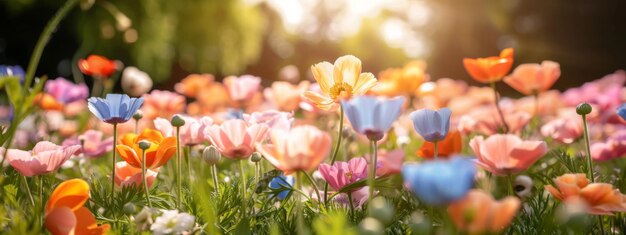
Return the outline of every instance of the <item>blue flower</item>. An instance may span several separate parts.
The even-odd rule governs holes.
[[[415,111],[409,114],[413,122],[415,130],[427,141],[432,142],[439,141],[445,138],[448,135],[451,112],[449,108],[444,108],[436,111],[427,109],[423,109]]]
[[[0,77],[7,77],[12,76],[10,77],[15,77],[19,78],[21,84],[22,83],[24,82],[25,74],[25,73],[21,66],[15,65],[16,66],[4,65],[0,65]]]
[[[129,120],[136,112],[140,108],[143,103],[143,98],[131,98],[125,94],[107,94],[106,99],[104,99],[97,97],[92,97],[88,99],[88,107],[91,112],[99,119],[104,122],[112,124],[123,123]]]
[[[282,174],[281,175],[272,179],[269,184],[269,188],[274,189],[286,188],[290,188],[293,186],[295,179],[291,176],[286,176]],[[292,189],[285,189],[284,191],[280,192],[277,196],[278,199],[282,200],[288,195],[291,190]]]
[[[351,99],[349,102],[341,101],[345,113],[355,131],[366,136],[373,141],[379,141],[391,127],[393,123],[399,116],[405,99],[404,97],[397,97],[389,99],[381,99],[371,96],[362,96]]]
[[[624,120],[626,120],[626,103],[625,103],[621,105],[617,108],[616,113]]]
[[[431,205],[444,205],[464,197],[474,184],[474,177],[476,170],[474,163],[470,159],[457,157],[447,160],[441,160],[429,161],[419,164],[408,164],[403,167],[402,173],[405,183],[417,197],[425,203]]]

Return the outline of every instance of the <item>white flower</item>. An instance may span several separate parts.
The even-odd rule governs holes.
[[[124,91],[130,96],[138,97],[148,92],[152,87],[153,83],[149,75],[135,67],[129,66],[123,72],[122,76],[121,85]]]
[[[165,210],[161,216],[157,218],[150,228],[154,235],[169,234],[180,234],[185,231],[191,230],[195,223],[195,217],[189,214],[185,213],[179,213],[178,210]]]

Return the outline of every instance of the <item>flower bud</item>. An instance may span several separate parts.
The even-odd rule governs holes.
[[[384,234],[384,227],[377,219],[370,217],[366,217],[368,218],[363,219],[359,225],[359,234],[364,235],[380,235]]]
[[[592,112],[592,106],[589,104],[585,102],[584,102],[580,104],[576,107],[576,110],[577,114],[582,115],[586,115]]]
[[[202,153],[202,157],[206,163],[207,162],[209,165],[213,165],[218,163],[221,158],[221,154],[218,149],[214,146],[208,146],[210,147],[205,147]]]
[[[257,152],[254,152],[251,157],[251,161],[255,163],[260,162],[262,159],[263,158],[261,154]]]
[[[141,111],[139,110],[133,115],[133,119],[137,121],[143,118],[143,115]]]
[[[123,208],[123,212],[127,215],[131,215],[135,214],[137,209],[135,205],[131,202],[127,202],[129,203],[124,204]]]
[[[139,141],[138,145],[140,149],[145,150],[149,149],[151,145],[152,144],[148,141],[144,140],[140,141]]]
[[[172,126],[176,127],[180,127],[184,125],[185,124],[185,120],[183,119],[181,115],[175,114],[177,115],[172,116],[171,123]]]
[[[382,197],[377,197],[373,199],[372,199],[371,203],[368,207],[369,216],[377,219],[381,222],[386,225],[392,224],[395,211],[394,206],[389,203],[388,203],[386,199]]]
[[[153,83],[149,75],[135,67],[130,66],[123,70],[121,81],[121,85],[125,93],[126,93],[130,96],[138,97],[148,92],[152,87]]]
[[[515,193],[518,197],[523,198],[531,196],[533,187],[533,180],[528,176],[524,175],[520,175],[515,178],[514,185],[514,189]]]
[[[422,214],[421,213],[416,211],[411,214],[408,224],[412,232],[412,234],[430,234],[432,226],[430,220]]]

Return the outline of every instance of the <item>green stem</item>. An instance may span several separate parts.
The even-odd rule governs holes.
[[[112,165],[111,190],[111,198],[112,202],[113,202],[115,194],[115,173],[116,157],[116,153],[117,135],[117,124],[113,124],[113,145],[114,147],[112,153]]]
[[[136,134],[138,134],[138,130],[139,120],[137,119],[135,119],[135,123],[134,132]]]
[[[355,208],[354,206],[352,192],[348,192],[348,198],[350,209],[350,215],[351,221],[353,221],[355,216],[355,211],[354,213]]]
[[[29,198],[33,207],[37,206],[36,205],[33,197],[32,192],[28,184],[27,178],[24,176],[23,175],[24,183],[25,184],[29,197]]]
[[[370,173],[368,181],[369,189],[368,205],[371,205],[369,204],[374,196],[374,185],[376,174],[377,156],[377,152],[378,146],[376,141],[371,141],[371,149],[372,153],[371,154],[372,158],[370,164]]]
[[[246,202],[247,204],[246,195],[247,190],[245,173],[244,165],[244,161],[247,161],[245,160],[239,160],[240,169],[241,179],[242,200],[241,205],[241,209],[243,217],[245,218],[247,217],[246,208]]]
[[[145,196],[148,203],[149,207],[152,207],[151,201],[149,195],[149,189],[147,183],[147,178],[146,161],[145,150],[142,150],[142,176],[143,178],[142,183],[144,187]]]
[[[303,173],[307,178],[310,182],[314,189],[317,195],[318,201],[321,200],[321,195],[318,187],[314,180],[310,174],[304,171],[303,172]],[[321,208],[321,201],[319,204]]]
[[[298,234],[306,234],[304,228],[304,224],[302,212],[302,207],[301,194],[297,194],[296,198],[296,208],[297,224],[297,228]],[[300,176],[300,172],[296,172],[295,177],[295,185],[296,189],[301,190],[302,186],[302,180]]]
[[[39,178],[39,191],[40,203],[41,211],[44,211],[45,206],[44,193],[43,189],[44,187],[44,175],[41,175],[37,178]],[[40,222],[43,226],[44,217],[43,215],[39,217],[40,221]]]
[[[184,150],[185,150],[185,158],[187,163],[188,183],[191,184],[191,178],[192,173],[191,164],[191,146],[189,145],[187,145]]]
[[[513,179],[511,174],[509,174],[507,175],[508,187],[508,195],[515,196],[514,194],[513,185]]]
[[[509,127],[505,120],[502,110],[500,109],[499,102],[499,96],[497,91],[495,82],[491,82],[491,88],[493,89],[494,93],[494,100],[496,109],[500,118],[501,119],[504,130],[504,133],[508,133],[509,131]]]
[[[177,185],[177,208],[182,211],[181,204],[182,191],[181,182],[181,171],[182,159],[181,155],[180,134],[180,127],[176,127],[176,140],[177,147],[176,151],[177,157],[177,167],[176,171],[177,179],[176,177]]]
[[[595,182],[595,180],[593,172],[593,166],[591,153],[590,148],[589,136],[588,131],[587,123],[586,119],[586,115],[582,115],[583,126],[584,130],[584,140],[586,145],[585,145],[587,156],[588,172],[588,176],[592,182]]]
[[[337,156],[339,151],[339,148],[341,145],[343,134],[344,113],[343,107],[344,106],[340,105],[340,110],[339,125],[337,141],[335,146],[333,152],[330,164],[331,166],[334,165]],[[327,202],[328,196],[328,182],[326,182],[324,186],[324,202],[326,206],[328,202],[328,200]]]
[[[46,45],[49,41],[55,31],[57,27],[60,22],[79,1],[77,0],[68,0],[55,14],[51,20],[47,24],[39,38],[33,51],[31,55],[25,78],[25,81],[23,89],[23,94],[28,94],[28,91],[34,79],[34,75],[36,71],[44,49]]]
[[[219,195],[219,186],[218,179],[217,168],[215,164],[211,166],[212,170],[212,176],[215,189],[216,196],[217,195]]]
[[[437,160],[438,158],[438,141],[435,141],[433,142],[434,146],[434,159]]]

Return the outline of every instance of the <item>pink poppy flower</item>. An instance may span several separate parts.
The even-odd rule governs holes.
[[[502,125],[495,108],[489,107],[490,108],[485,107],[483,108],[479,108],[469,114],[461,116],[458,125],[458,130],[465,134],[473,132],[485,135],[490,135],[498,133]],[[529,113],[518,111],[514,112],[504,113],[505,119],[509,127],[509,131],[512,133],[517,133],[528,124],[532,117]]]
[[[66,147],[74,145],[81,145],[81,140],[85,141],[82,146],[77,153],[83,153],[85,156],[94,158],[102,156],[104,153],[109,152],[113,150],[113,137],[110,137],[103,140],[103,133],[99,131],[93,130],[88,130],[80,136],[74,138],[70,138],[63,141],[62,146]]]
[[[204,133],[206,138],[208,138],[218,149],[224,156],[233,159],[247,159],[255,150],[255,144],[262,142],[265,138],[268,130],[268,126],[264,124],[249,124],[240,119],[232,119],[224,122],[220,125],[214,125],[206,129]]]
[[[330,150],[331,144],[331,138],[329,134],[313,126],[305,125],[301,125],[287,131],[280,129],[272,129],[269,133],[271,144],[262,145],[257,142],[257,149],[272,165],[288,174],[298,171],[310,171],[316,168],[321,162],[325,160]]]
[[[261,78],[255,76],[249,75],[244,75],[239,77],[231,76],[224,78],[223,82],[227,89],[232,100],[236,101],[241,102],[247,101],[253,98],[254,95],[259,89],[261,81]]]
[[[590,148],[593,161],[606,161],[622,157],[622,156],[626,155],[626,131],[619,131],[608,138],[606,141],[592,144]]]
[[[368,177],[368,164],[366,159],[360,157],[351,159],[347,162],[343,162],[339,161],[335,162],[332,166],[328,164],[324,163],[320,165],[319,170],[323,177],[334,190],[340,190],[345,186]]]
[[[548,151],[546,143],[542,141],[524,141],[517,136],[509,134],[496,134],[485,139],[481,136],[474,137],[469,144],[477,158],[476,163],[484,169],[496,175],[517,174],[527,169]]]
[[[301,81],[298,85],[294,85],[288,82],[281,81],[277,81],[272,83],[271,87],[264,89],[264,97],[274,106],[278,109],[282,111],[292,111],[297,110],[301,101],[301,95],[308,89],[310,85],[310,81]]]
[[[144,101],[143,105],[140,110],[142,111],[144,118],[148,120],[152,120],[158,117],[167,118],[171,118],[174,114],[182,113],[185,109],[186,100],[184,96],[168,91],[154,90],[147,94],[143,94]]]
[[[63,147],[47,141],[41,141],[35,145],[32,151],[26,151],[15,149],[8,149],[6,152],[6,157],[10,165],[14,168],[21,174],[28,177],[45,174],[55,171],[66,161],[80,149],[80,145],[74,145],[66,147]]]
[[[277,128],[284,130],[289,130],[294,120],[292,112],[281,112],[274,110],[269,110],[261,112],[256,112],[249,114],[244,114],[243,118],[247,123],[252,124],[265,124],[272,130]]]
[[[564,92],[562,96],[563,101],[569,106],[575,106],[583,102],[587,102],[593,105],[595,105],[603,111],[613,110],[621,104],[621,88],[626,80],[626,72],[619,70],[612,74],[607,75],[600,79],[590,82],[585,83],[581,87],[571,88]]]
[[[213,123],[213,119],[207,116],[199,118],[190,117],[181,115],[186,124],[180,127],[180,136],[182,145],[194,145],[199,144],[209,139],[207,139],[204,134],[206,129],[208,129]],[[166,137],[176,136],[176,128],[172,126],[170,120],[162,118],[156,118],[154,121],[154,127],[158,130]]]
[[[522,64],[515,68],[512,74],[504,78],[503,81],[510,86],[521,93],[527,95],[531,95],[534,93],[541,93],[548,90],[556,81],[560,76],[561,73],[559,64],[552,61],[544,61],[540,64],[531,63],[527,64]]]
[[[403,149],[398,149],[390,151],[383,150],[379,150],[378,154],[378,158],[376,168],[376,175],[379,176],[397,174],[401,172],[404,160],[405,155]],[[366,159],[370,159],[370,157],[366,155]]]
[[[574,142],[578,138],[582,136],[583,132],[582,122],[579,118],[575,118],[559,118],[551,121],[543,125],[541,129],[542,136],[548,137],[565,144],[569,144]]]
[[[141,168],[137,168],[130,165],[125,161],[121,161],[116,163],[115,168],[115,182],[116,186],[121,187],[129,186],[134,184],[135,186],[141,188],[142,184],[143,177]],[[146,175],[146,182],[149,189],[156,179],[158,172],[147,168]]]

